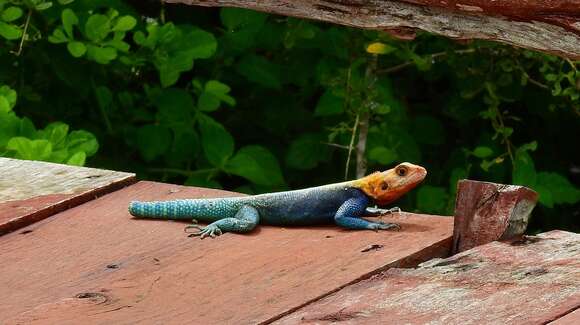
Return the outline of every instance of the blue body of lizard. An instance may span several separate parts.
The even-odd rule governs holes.
[[[200,230],[196,235],[213,237],[227,231],[240,232],[250,231],[259,223],[281,226],[296,226],[331,223],[350,229],[388,229],[398,227],[397,224],[366,221],[362,217],[388,211],[381,209],[368,209],[372,203],[383,203],[392,201],[409,190],[422,180],[426,173],[422,167],[406,163],[397,166],[400,172],[404,167],[405,175],[398,175],[396,169],[370,175],[363,179],[298,190],[264,194],[252,196],[227,198],[195,199],[151,202],[130,202],[129,211],[132,215],[143,218],[192,219],[210,223],[207,227],[191,226]]]

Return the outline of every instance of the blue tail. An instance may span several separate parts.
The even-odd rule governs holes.
[[[144,202],[134,201],[129,204],[129,213],[135,217],[150,218],[184,219],[192,219],[191,203],[186,200],[175,200],[173,201],[160,201]]]
[[[239,208],[238,200],[231,198],[218,198],[214,199],[193,199],[183,200],[161,201],[144,202],[134,201],[130,203],[128,209],[130,214],[136,217],[147,218],[172,219],[174,220],[199,218],[202,221],[211,221],[233,216]]]

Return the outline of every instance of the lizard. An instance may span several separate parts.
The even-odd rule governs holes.
[[[399,225],[394,223],[376,222],[369,221],[362,218],[400,211],[398,208],[387,209],[379,208],[375,205],[383,206],[394,201],[418,185],[427,176],[426,168],[406,162],[384,172],[375,172],[359,179],[297,190],[286,191],[247,196],[222,198],[190,199],[144,202],[134,201],[129,204],[129,214],[139,218],[155,218],[179,220],[184,219],[193,220],[193,224],[186,227],[185,232],[192,228],[198,229],[189,236],[198,236],[202,239],[209,236],[213,238],[225,232],[235,232],[242,233],[252,231],[259,223],[277,226],[302,226],[335,222],[338,226],[349,229],[364,229],[377,230],[400,229]],[[198,225],[197,220],[210,223],[204,227]]]

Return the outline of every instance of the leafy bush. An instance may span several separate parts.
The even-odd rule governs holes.
[[[570,141],[578,139],[580,104],[580,75],[577,62],[488,42],[472,42],[465,45],[423,33],[413,42],[400,42],[381,32],[357,30],[226,7],[220,10],[179,6],[164,7],[157,2],[67,0],[0,0],[0,155],[83,165],[87,156],[92,166],[135,171],[145,178],[254,193],[310,186],[352,178],[369,170],[383,169],[403,160],[425,165],[430,173],[425,185],[403,199],[402,206],[430,213],[452,214],[457,179],[468,178],[526,185],[540,192],[540,204],[533,225],[535,231],[555,228],[578,229],[580,190],[573,184],[578,182],[578,152]],[[84,130],[68,132],[68,125]],[[37,132],[32,123],[46,126]]]

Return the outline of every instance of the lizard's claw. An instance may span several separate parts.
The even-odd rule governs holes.
[[[391,230],[389,229],[397,230],[397,231],[401,229],[400,225],[394,223],[378,222],[373,225],[373,230],[377,231],[380,230]]]
[[[222,234],[222,232],[220,228],[214,225],[209,225],[205,227],[201,227],[196,225],[192,225],[185,227],[188,228],[194,228],[199,229],[199,231],[194,233],[190,233],[189,237],[200,236],[200,239],[203,239],[209,236],[209,237],[214,238]]]

